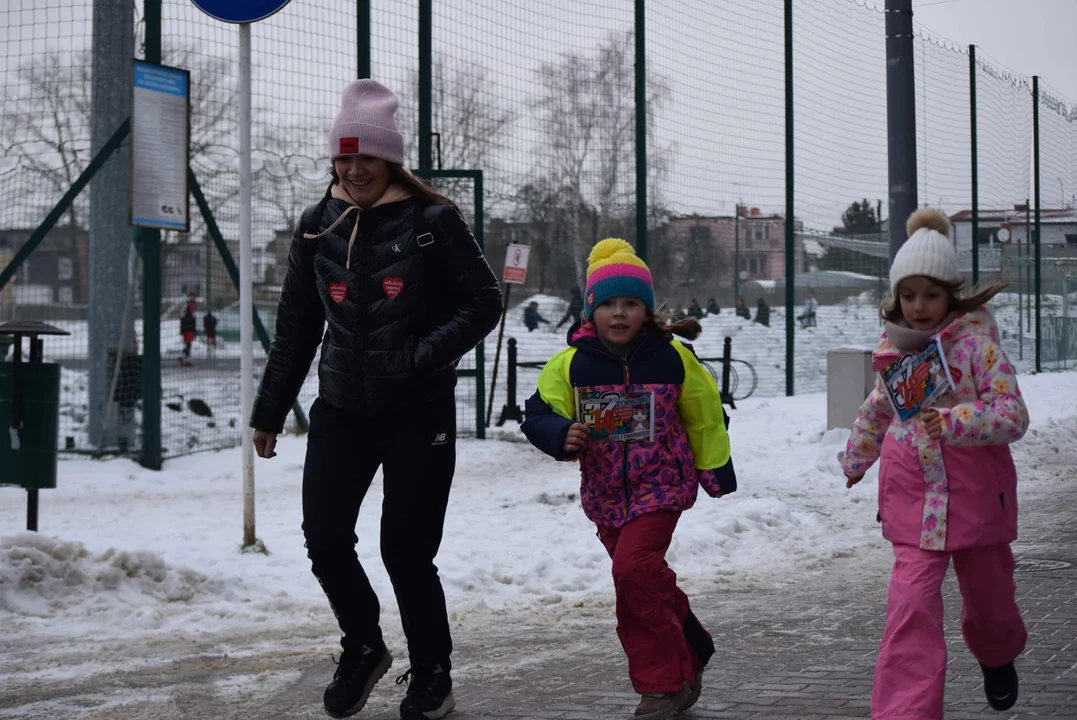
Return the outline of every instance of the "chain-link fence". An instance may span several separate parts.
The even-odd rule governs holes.
[[[782,395],[791,371],[797,393],[824,389],[826,350],[841,345],[871,345],[879,334],[878,305],[888,294],[888,229],[888,208],[885,19],[881,2],[834,0],[793,4],[795,174],[786,177],[782,3],[652,0],[646,3],[647,180],[648,254],[659,299],[677,313],[700,306],[705,333],[695,346],[703,357],[720,357],[723,337],[733,338],[733,356],[753,367],[755,395]],[[516,337],[520,362],[541,362],[564,346],[570,288],[583,283],[589,247],[608,235],[636,241],[635,19],[631,2],[547,0],[515,5],[486,0],[435,0],[432,5],[431,137],[433,169],[483,171],[483,228],[490,264],[499,269],[507,243],[524,242],[532,249],[527,285],[513,290],[505,337]],[[915,48],[918,187],[920,203],[941,207],[952,219],[954,241],[969,281],[1010,283],[994,302],[1007,351],[1023,370],[1049,369],[1076,363],[1074,258],[1077,253],[1077,110],[1046,83],[1039,83],[1040,264],[1035,264],[1033,81],[1003,68],[978,47],[976,55],[918,27]],[[228,261],[238,255],[237,29],[204,16],[186,0],[163,0],[162,62],[191,70],[191,168],[220,233],[215,236],[193,202],[190,233],[165,232],[161,242],[162,434],[166,456],[234,444],[240,434],[238,297]],[[254,272],[256,308],[270,335],[292,232],[303,208],[317,201],[328,184],[327,132],[345,83],[356,76],[362,46],[354,4],[308,0],[255,25],[253,34]],[[45,343],[46,356],[63,364],[63,446],[71,450],[113,449],[139,443],[144,290],[138,247],[117,236],[111,307],[92,314],[90,232],[91,192],[83,192],[0,293],[0,319],[41,319],[72,332]],[[90,161],[94,134],[94,39],[91,0],[11,0],[0,13],[4,42],[0,177],[0,266],[6,266]],[[371,5],[371,75],[398,92],[409,166],[419,167],[419,1],[381,0]],[[477,379],[464,376],[459,388],[461,431],[476,430]],[[473,179],[440,179],[439,185],[475,223]],[[786,190],[795,196],[793,278],[786,277]],[[786,282],[794,282],[794,364],[786,367]],[[133,8],[130,55],[141,55],[145,30],[140,8]],[[973,137],[978,161],[977,242],[973,243]],[[298,403],[307,409],[318,387],[312,372]],[[544,321],[528,329],[523,311],[533,301]],[[493,392],[494,419],[505,402],[503,381]],[[525,367],[520,374],[521,395],[534,384]],[[90,190],[125,196],[125,186]],[[478,374],[473,355],[460,368]]]

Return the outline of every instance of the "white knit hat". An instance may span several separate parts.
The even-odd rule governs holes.
[[[397,165],[403,165],[404,159],[403,139],[396,126],[395,115],[398,105],[397,97],[389,89],[377,82],[369,79],[360,79],[347,84],[342,94],[341,107],[329,133],[329,158],[334,159],[343,155],[364,155],[383,159]]]
[[[950,224],[945,214],[934,208],[921,208],[912,214],[907,223],[908,239],[899,250],[890,268],[890,284],[893,297],[897,297],[897,288],[902,280],[915,276],[923,276],[950,283],[962,282],[955,249],[949,237]]]

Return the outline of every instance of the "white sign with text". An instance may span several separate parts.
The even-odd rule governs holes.
[[[189,161],[189,94],[190,80],[188,71],[135,60],[134,65],[134,81],[131,117],[131,164],[129,197],[130,223],[140,227],[189,231],[189,217],[188,167]]]

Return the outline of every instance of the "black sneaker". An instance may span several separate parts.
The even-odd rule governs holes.
[[[400,707],[401,720],[437,720],[444,717],[454,709],[455,701],[452,692],[452,682],[449,673],[439,663],[422,663],[414,665],[396,680],[397,684],[408,684],[407,694]]]
[[[323,701],[326,713],[335,718],[346,718],[360,711],[364,707],[374,686],[388,671],[392,664],[392,656],[383,644],[378,648],[372,648],[364,645],[357,650],[346,650],[342,653],[332,680],[325,690]]]
[[[1001,667],[993,668],[980,664],[984,677],[984,691],[990,705],[994,710],[1005,711],[1013,707],[1018,698],[1019,682],[1013,661]]]

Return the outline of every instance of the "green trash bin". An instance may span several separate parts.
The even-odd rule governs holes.
[[[66,331],[43,323],[30,321],[13,321],[0,325],[0,337],[13,338],[12,362],[0,362],[0,485],[13,485],[27,489],[27,530],[37,531],[39,489],[54,489],[57,484],[57,470],[60,380],[60,365],[43,362],[43,341],[40,335],[69,335]],[[29,358],[27,363],[22,352],[24,338],[29,340]]]
[[[23,405],[21,428],[17,431],[12,430],[13,393],[15,368],[13,362],[0,363],[0,485],[12,485],[28,489],[56,489],[59,417],[60,365],[50,363],[22,363],[19,371],[25,400]],[[13,448],[13,440],[17,441],[18,449]]]

